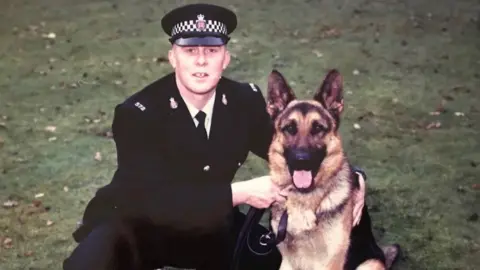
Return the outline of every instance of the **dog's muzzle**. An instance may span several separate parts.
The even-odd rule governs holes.
[[[302,192],[306,192],[310,191],[313,187],[314,180],[326,155],[326,146],[318,149],[298,148],[290,148],[285,151],[285,156],[290,174],[292,177],[292,182],[296,189]]]

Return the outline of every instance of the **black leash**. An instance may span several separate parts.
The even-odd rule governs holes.
[[[248,212],[247,212],[245,221],[242,227],[238,236],[233,255],[231,267],[231,270],[237,270],[239,266],[239,263],[243,249],[248,240],[252,227],[256,224],[258,224],[266,209],[258,209],[251,206]],[[288,216],[287,211],[284,211],[279,222],[278,237],[276,237],[272,230],[265,234],[260,237],[260,244],[270,246],[270,248],[274,248],[277,244],[281,242],[285,239],[287,230]],[[250,249],[251,252],[255,252],[254,251]]]

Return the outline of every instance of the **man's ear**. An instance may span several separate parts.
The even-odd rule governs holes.
[[[283,111],[290,102],[296,98],[292,90],[285,79],[280,72],[274,69],[270,74],[268,78],[268,85],[267,106],[267,110],[273,120],[277,117],[279,113]]]
[[[173,67],[174,70],[176,67],[176,61],[175,54],[173,46],[168,52],[168,57],[170,65]]]
[[[225,70],[228,66],[231,60],[231,55],[228,49],[227,49],[225,53],[225,57],[223,63],[223,70]]]
[[[343,110],[343,80],[341,74],[337,70],[333,69],[326,76],[322,84],[318,89],[315,95],[314,94],[314,99],[322,104],[325,108],[331,112],[337,120]]]

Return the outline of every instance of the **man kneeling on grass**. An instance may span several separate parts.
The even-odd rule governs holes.
[[[172,48],[167,54],[173,71],[129,97],[122,103],[116,106],[112,129],[118,156],[118,168],[111,183],[100,189],[89,203],[85,212],[82,226],[73,234],[79,244],[64,263],[64,270],[125,269],[154,269],[169,266],[202,270],[229,269],[238,234],[245,220],[245,215],[238,210],[238,205],[245,204],[261,209],[267,208],[275,201],[285,201],[284,192],[273,184],[268,176],[232,183],[235,174],[251,152],[266,160],[267,152],[273,136],[273,129],[263,95],[256,84],[238,82],[221,76],[231,60],[227,47],[230,33],[237,27],[236,15],[230,10],[215,5],[195,4],[178,8],[166,14],[162,21],[162,27],[171,38]],[[258,256],[250,252],[242,252],[239,269],[277,270],[282,260],[277,249],[264,256]],[[360,177],[361,191],[355,210],[356,224],[360,218],[364,200],[364,179]],[[256,236],[269,231],[258,223],[251,228]]]

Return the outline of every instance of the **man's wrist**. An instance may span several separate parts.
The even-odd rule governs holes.
[[[240,181],[231,184],[232,196],[232,202],[234,207],[238,205],[243,204],[247,202],[248,198],[247,186],[245,181]]]

